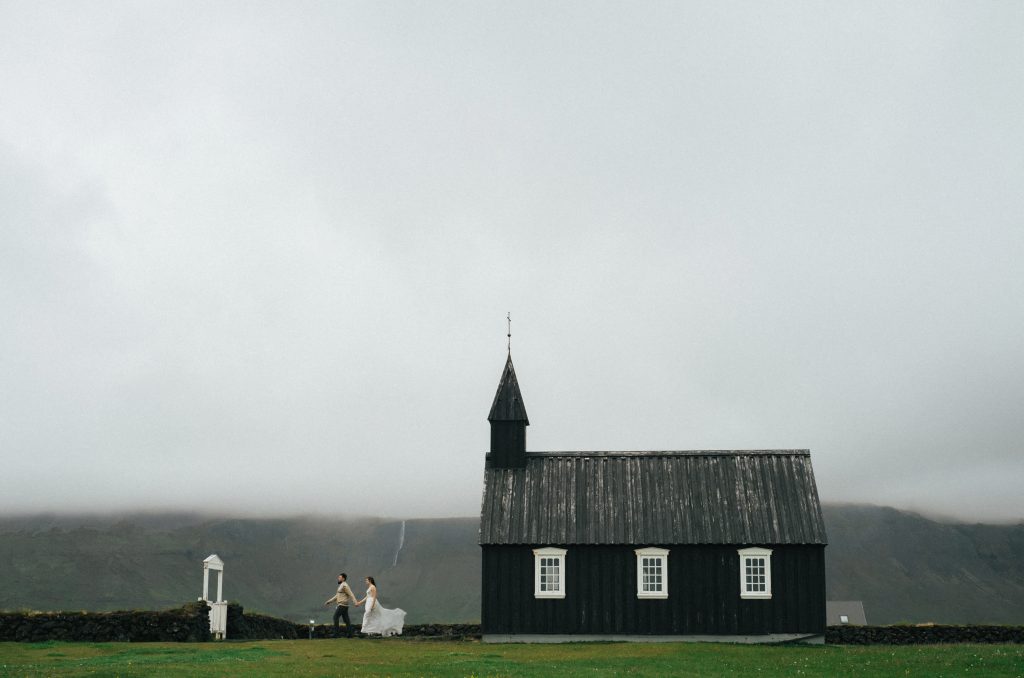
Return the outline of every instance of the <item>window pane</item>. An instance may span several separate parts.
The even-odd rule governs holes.
[[[667,577],[666,561],[665,556],[637,554],[637,594],[651,594],[639,597],[659,598],[665,597]]]

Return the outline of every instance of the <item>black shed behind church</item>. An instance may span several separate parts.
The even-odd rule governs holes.
[[[492,447],[486,459],[480,530],[482,553],[482,629],[485,641],[604,639],[643,639],[763,641],[802,640],[821,642],[825,624],[824,524],[808,450],[727,450],[615,452],[526,452],[525,427],[529,424],[512,361],[509,355],[490,413]]]

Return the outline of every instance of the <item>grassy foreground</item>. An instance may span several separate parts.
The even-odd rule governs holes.
[[[197,644],[51,643],[32,644],[0,643],[0,676],[377,676],[743,676],[930,676],[1024,676],[1024,645],[878,646],[745,646],[710,644],[654,644],[598,643],[554,645],[486,645],[476,642],[426,642],[410,640],[354,640],[229,642]]]

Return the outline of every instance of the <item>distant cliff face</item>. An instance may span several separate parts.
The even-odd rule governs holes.
[[[947,524],[890,508],[867,506],[825,506],[824,513],[830,543],[826,551],[828,598],[835,600],[864,600],[868,623],[881,624],[900,622],[979,623],[1024,623],[1024,524],[1009,526]]]
[[[216,552],[225,562],[224,597],[243,604],[246,610],[301,620],[329,621],[334,608],[323,608],[322,602],[335,592],[337,574],[347,572],[351,586],[361,596],[365,589],[363,576],[375,576],[382,604],[407,609],[409,623],[437,621],[479,621],[480,576],[477,519],[407,520],[400,559],[394,564],[403,522],[371,519],[344,521],[305,518],[205,520],[192,517],[128,516],[114,522],[74,517],[0,520],[0,609],[95,610],[172,607],[197,598],[202,593],[202,563],[204,557]]]
[[[394,563],[401,536],[401,521],[365,520],[343,521],[314,518],[212,520],[192,515],[132,515],[114,520],[83,517],[0,519],[0,609],[80,610],[148,609],[172,607],[200,596],[202,585],[202,559],[215,552],[225,561],[224,597],[241,602],[247,610],[302,620],[328,621],[332,611],[320,605],[334,590],[337,572],[346,571],[355,590],[362,593],[364,575],[376,577],[383,605],[405,608],[410,623],[441,621],[479,621],[480,565],[476,518],[407,521],[400,558]],[[1024,526],[951,525],[887,508],[856,506],[826,506],[828,598],[864,601],[869,623],[906,621],[1024,623]]]

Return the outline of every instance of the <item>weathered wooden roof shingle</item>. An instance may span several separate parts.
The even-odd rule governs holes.
[[[525,469],[486,468],[481,515],[480,545],[520,544],[539,545],[602,544],[726,544],[745,545],[826,544],[826,533],[808,450],[749,450],[745,451],[529,452]]]

